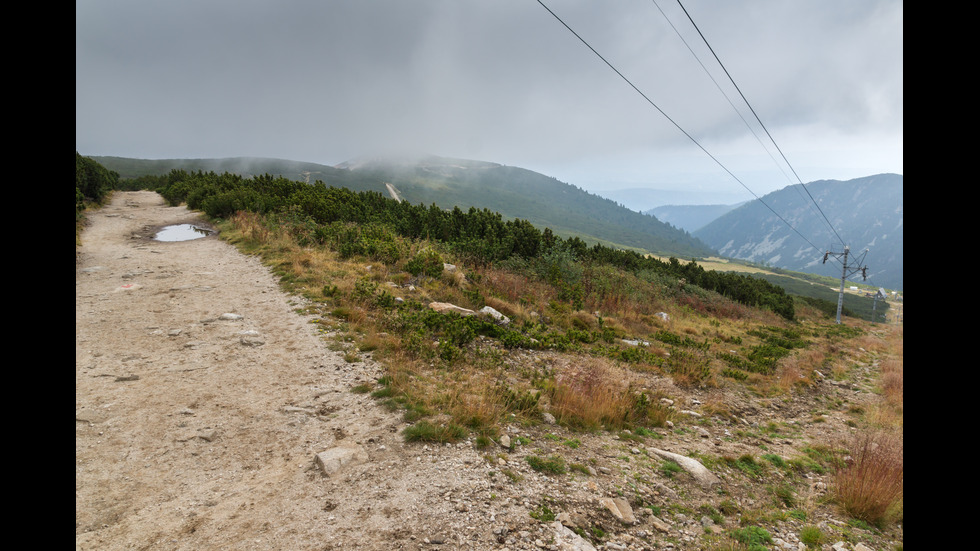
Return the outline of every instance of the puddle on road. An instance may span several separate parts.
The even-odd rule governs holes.
[[[155,235],[154,239],[158,241],[165,241],[169,242],[193,240],[211,235],[213,231],[198,227],[191,224],[179,224],[165,227]]]

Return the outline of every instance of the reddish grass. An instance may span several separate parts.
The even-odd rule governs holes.
[[[631,403],[628,391],[623,384],[619,383],[609,367],[599,360],[591,360],[574,369],[568,369],[557,377],[556,384],[550,395],[551,411],[560,422],[582,429],[596,429],[605,425],[617,428],[624,426],[630,413]]]
[[[850,460],[846,466],[837,472],[834,481],[836,498],[845,511],[853,517],[879,526],[885,523],[895,507],[900,506],[903,499],[903,471],[904,467],[903,454],[903,440],[900,433],[879,431],[874,433],[869,431],[857,434],[849,444]]]
[[[891,358],[881,363],[881,383],[884,395],[888,404],[901,409],[904,401],[904,376],[903,361],[899,358]]]

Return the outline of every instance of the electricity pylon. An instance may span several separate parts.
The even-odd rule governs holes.
[[[856,263],[858,267],[848,266],[849,246],[845,245],[843,252],[839,252],[827,251],[824,256],[823,263],[827,262],[829,256],[834,256],[838,258],[842,258],[842,272],[836,316],[836,323],[840,325],[845,282],[848,277],[860,271],[864,280],[867,280],[867,267],[861,265],[869,249],[865,249],[860,260]]]

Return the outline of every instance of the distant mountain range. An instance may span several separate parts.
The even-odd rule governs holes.
[[[706,257],[716,254],[789,270],[840,277],[842,267],[836,261],[823,262],[824,253],[849,245],[853,263],[868,249],[864,264],[868,266],[868,283],[896,290],[903,288],[903,176],[888,173],[845,181],[825,180],[791,186],[740,205],[662,206],[640,213],[619,203],[530,170],[488,162],[431,156],[419,159],[372,159],[349,161],[336,166],[269,158],[186,159],[154,160],[92,156],[94,160],[125,178],[149,174],[162,175],[175,168],[191,171],[232,172],[246,177],[263,174],[280,175],[291,179],[362,191],[373,191],[415,204],[434,205],[445,209],[474,207],[498,212],[506,219],[521,218],[563,237],[578,237],[587,242],[681,258]]]
[[[596,193],[636,211],[648,213],[652,210],[667,205],[697,205],[738,204],[745,201],[747,194],[743,191],[734,190],[727,192],[718,190],[704,191],[701,183],[693,183],[686,185],[682,182],[672,182],[661,186],[655,184],[642,188],[632,187],[616,189],[605,189]]]
[[[726,257],[736,258],[791,270],[840,277],[843,266],[831,258],[824,264],[824,254],[828,251],[841,252],[846,244],[850,249],[849,264],[857,263],[865,253],[863,265],[867,267],[867,283],[891,289],[903,290],[903,176],[896,174],[881,174],[846,181],[824,180],[790,186],[743,205],[724,214],[692,233]],[[862,281],[861,275],[856,275],[851,280]]]
[[[729,205],[665,205],[645,211],[645,213],[673,226],[693,233],[728,212],[741,206],[745,202],[737,204]]]
[[[434,205],[446,209],[459,208],[465,211],[472,207],[498,212],[506,219],[524,219],[541,228],[549,227],[556,235],[566,238],[577,237],[586,242],[679,258],[703,257],[713,254],[712,249],[687,232],[614,202],[548,176],[525,169],[488,162],[428,156],[420,159],[378,159],[356,160],[332,166],[278,159],[252,158],[148,160],[92,156],[94,160],[125,178],[148,174],[163,175],[175,168],[191,171],[229,172],[246,176],[270,174],[313,183],[319,180],[329,186],[344,187],[357,191],[374,191],[416,204]]]

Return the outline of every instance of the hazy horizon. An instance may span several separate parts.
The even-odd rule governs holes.
[[[129,3],[94,0],[76,4],[76,150],[83,155],[156,159],[180,158],[269,157],[331,165],[357,158],[395,153],[422,153],[486,161],[531,169],[597,194],[627,188],[662,189],[751,198],[800,182],[903,172],[903,2],[895,1],[806,0],[798,2],[759,0],[720,3],[696,0],[680,3],[627,1],[614,3],[445,0],[298,3],[213,1],[207,2]],[[565,27],[563,21],[628,79],[628,83]],[[740,97],[742,93],[766,126],[760,127]]]

